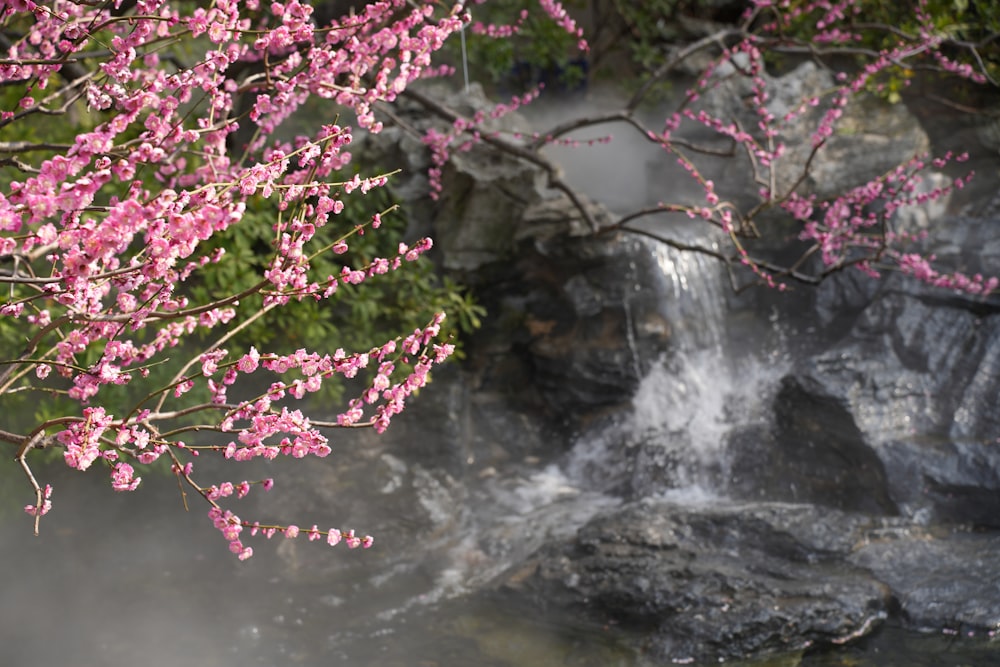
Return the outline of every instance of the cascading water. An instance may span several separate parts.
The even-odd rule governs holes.
[[[638,276],[633,262],[624,279],[635,282],[624,290],[628,340],[634,365],[646,369],[632,399],[632,413],[614,417],[583,434],[571,452],[559,464],[572,484],[635,498],[651,494],[670,494],[678,498],[707,499],[726,493],[727,467],[725,439],[731,427],[765,420],[776,381],[790,365],[783,315],[772,305],[763,313],[751,299],[735,297],[725,269],[718,260],[704,254],[679,250],[637,234],[638,253],[652,255],[651,269]],[[668,202],[696,203],[705,195],[700,185],[667,154],[624,123],[612,123],[578,132],[571,141],[547,147],[546,153],[565,173],[566,182],[618,215]],[[669,339],[661,349],[642,353],[636,349],[630,294],[642,293],[658,302],[659,313],[669,328]],[[643,217],[636,225],[646,232],[717,250],[714,232],[678,214]],[[579,100],[555,100],[526,109],[526,116],[540,128],[587,114]],[[585,102],[597,116],[621,93],[593,90]],[[651,127],[665,115],[652,110],[648,112]],[[581,145],[603,136],[613,136],[613,141]],[[719,172],[715,182],[725,182],[728,176]]]
[[[642,240],[645,250],[653,255],[659,273],[644,287],[655,291],[662,304],[662,315],[672,329],[667,346],[657,352],[631,401],[632,410],[582,435],[560,466],[572,483],[632,498],[658,495],[681,501],[703,502],[725,495],[729,472],[725,446],[730,428],[767,420],[775,383],[790,365],[779,314],[775,311],[766,319],[751,311],[733,311],[728,305],[732,300],[731,288],[718,261],[703,255],[677,251],[659,242]]]

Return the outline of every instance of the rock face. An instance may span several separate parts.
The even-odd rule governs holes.
[[[1000,424],[992,407],[1000,385],[1000,310],[986,302],[928,293],[923,290],[904,292],[897,280],[885,282],[845,336],[832,347],[803,361],[784,381],[776,403],[772,453],[777,459],[770,490],[780,496],[854,509],[894,511],[925,521],[964,521],[996,527],[1000,481],[1000,453],[995,442]],[[822,480],[828,480],[844,496],[808,496],[807,488],[819,493]]]
[[[409,199],[407,206],[415,230],[435,237],[435,251],[443,269],[475,288],[495,324],[471,343],[477,360],[473,364],[487,389],[540,392],[542,400],[557,414],[572,408],[573,417],[592,408],[626,404],[670,334],[659,294],[645,287],[661,279],[655,256],[642,241],[615,233],[595,237],[577,207],[563,194],[545,191],[542,169],[480,144],[454,154],[443,171],[444,190],[437,203],[415,193],[427,190],[424,174],[431,164],[412,139],[395,130],[368,139],[368,160],[408,165],[396,191]],[[476,85],[468,94],[447,94],[428,90],[448,107],[470,114],[490,105]],[[513,113],[490,124],[489,130],[524,131],[524,121]],[[610,212],[581,195],[590,217],[603,226],[612,223]],[[435,123],[405,105],[401,112],[412,126],[423,130]]]
[[[456,154],[450,161],[444,177],[448,183],[448,189],[443,193],[434,217],[435,236],[441,240],[444,269],[468,274],[488,264],[506,260],[514,254],[517,228],[511,221],[522,219],[527,208],[540,199],[538,184],[540,173],[534,166],[478,144],[468,152]]]
[[[635,289],[645,279],[652,279],[659,271],[652,258],[639,241],[619,236],[615,238],[568,240],[535,243],[524,251],[517,265],[522,272],[518,278],[528,289],[524,310],[524,325],[530,336],[526,346],[537,384],[554,410],[576,414],[604,406],[627,404],[652,362],[664,347],[670,332],[658,294],[652,289]],[[636,281],[622,280],[622,273],[634,276]]]
[[[883,463],[864,439],[844,405],[834,397],[820,391],[810,379],[791,376],[784,379],[774,402],[774,421],[769,428],[738,429],[732,434],[729,445],[733,469],[739,471],[729,490],[739,497],[761,498],[818,504],[842,510],[894,515],[899,511],[889,492],[886,470]]]
[[[995,629],[1000,621],[1000,564],[986,556],[997,549],[997,534],[968,530],[1000,528],[1000,412],[1000,303],[922,289],[896,275],[878,282],[847,272],[780,309],[765,298],[740,300],[729,314],[716,292],[690,290],[691,275],[647,243],[621,235],[593,236],[569,200],[543,191],[538,169],[475,148],[451,161],[441,202],[417,201],[416,227],[435,230],[442,265],[472,283],[491,314],[486,328],[470,342],[465,371],[450,384],[429,429],[404,434],[413,449],[393,449],[369,460],[390,508],[419,510],[410,538],[422,568],[440,576],[445,570],[478,595],[506,594],[538,606],[570,609],[592,622],[617,624],[632,647],[659,661],[724,660],[840,644],[866,634],[885,620],[925,629]],[[749,330],[779,333],[786,320],[814,341],[806,353],[778,340],[765,364],[783,368],[772,385],[751,386],[736,396],[709,372],[699,390],[719,408],[664,421],[665,427],[641,430],[629,404],[651,368],[695,351],[723,352]],[[821,197],[854,187],[928,148],[928,136],[904,108],[863,100],[849,109],[802,188]],[[924,249],[965,272],[1000,273],[1000,243],[996,217],[942,219]],[[699,459],[677,454],[696,440],[690,434],[706,416],[724,423],[714,461],[703,461],[711,487],[703,503],[683,504],[666,499],[685,478],[678,469]],[[770,81],[773,111],[779,117],[804,94],[830,85],[827,75],[808,64]],[[601,429],[612,444],[600,458],[582,461],[581,436]],[[679,410],[686,387],[679,376],[647,412]],[[741,91],[722,87],[704,101],[726,115]],[[765,397],[763,413],[741,421],[738,401],[755,392]],[[811,151],[809,122],[804,124],[790,151]],[[928,212],[910,211],[904,226],[925,227]],[[608,221],[611,214],[589,202],[592,217]],[[418,150],[409,156],[415,173],[425,168]],[[511,461],[535,461],[550,468],[528,465],[504,471]],[[778,180],[788,186],[801,174],[786,171]],[[666,289],[668,272],[676,273],[673,291]],[[390,563],[404,573],[403,559]]]
[[[824,147],[810,160],[814,145],[813,136],[820,124],[829,100],[823,97],[836,86],[830,72],[807,60],[789,73],[778,76],[763,73],[768,95],[767,109],[775,118],[787,151],[775,166],[777,191],[784,193],[802,178],[804,166],[809,162],[809,172],[796,189],[801,194],[814,194],[820,199],[829,198],[869,182],[930,148],[929,139],[916,117],[901,104],[890,105],[875,97],[863,95],[855,97],[843,109],[832,135],[827,138]],[[699,105],[717,118],[730,119],[735,116],[744,128],[755,128],[760,120],[755,111],[747,106],[734,109],[733,100],[748,99],[755,94],[750,79],[741,76],[731,77],[737,69],[727,63],[717,73],[723,84],[706,92]],[[800,111],[803,101],[814,97],[821,101],[816,107]],[[799,116],[789,124],[780,120],[792,111]],[[746,67],[745,57],[740,65]]]
[[[635,650],[663,663],[714,663],[758,655],[830,648],[866,635],[892,615],[918,629],[980,632],[997,628],[1000,618],[996,605],[1000,571],[989,554],[995,553],[1000,536],[962,531],[932,533],[903,521],[824,509],[811,505],[775,503],[721,503],[700,507],[648,499],[600,514],[579,530],[574,537],[547,545],[509,574],[503,585],[507,593],[533,600],[541,607],[570,608],[597,625],[615,624],[633,630],[627,635]]]
[[[962,628],[977,632],[996,629],[1000,566],[981,554],[991,553],[997,535],[969,533],[963,527],[1000,528],[1000,427],[994,406],[1000,387],[1000,310],[995,302],[923,289],[897,276],[878,282],[849,278],[828,287],[814,300],[816,321],[832,326],[831,342],[794,363],[775,391],[769,421],[734,426],[728,445],[732,478],[721,489],[744,503],[718,501],[700,508],[647,498],[603,514],[587,523],[571,538],[549,543],[503,579],[502,589],[540,604],[571,608],[595,622],[614,622],[640,636],[634,647],[660,661],[718,660],[834,645],[864,635],[887,619],[918,629]],[[948,233],[930,239],[927,247],[971,270],[998,271],[996,243],[983,235],[996,221],[954,219],[943,223]],[[647,485],[650,495],[668,488],[669,469],[659,486]],[[577,292],[573,303],[591,303],[585,292]],[[575,334],[560,345],[571,348]]]
[[[915,627],[934,631],[940,629],[973,631],[1000,628],[1000,613],[996,605],[996,593],[1000,586],[1000,572],[989,555],[1000,545],[1000,538],[995,534],[958,532],[947,539],[937,539],[925,534],[909,532],[886,531],[883,535],[876,535],[849,557],[850,562],[866,569],[889,586],[907,622]]]
[[[762,653],[787,652],[818,644],[842,643],[869,631],[886,617],[890,602],[889,589],[863,568],[843,562],[853,545],[874,524],[869,518],[802,505],[758,504],[696,508],[647,499],[593,519],[569,541],[545,549],[515,577],[510,586],[546,604],[568,605],[603,623],[613,622],[644,629],[637,647],[656,660],[679,662],[729,660]]]

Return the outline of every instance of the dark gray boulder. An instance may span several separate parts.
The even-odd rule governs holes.
[[[957,531],[940,540],[922,530],[890,530],[872,535],[848,560],[854,564],[865,568],[890,587],[898,608],[898,615],[913,628],[932,631],[946,629],[977,633],[996,630],[1000,625],[1000,571],[995,556],[1000,545],[1000,535]]]
[[[772,423],[735,429],[728,444],[737,474],[730,482],[730,490],[736,497],[818,503],[842,509],[889,514],[898,513],[922,523],[953,522],[1000,527],[1000,457],[997,440],[1000,429],[996,398],[1000,393],[1000,304],[995,297],[982,297],[925,286],[900,274],[887,275],[880,281],[843,274],[821,287],[815,303],[817,319],[826,329],[827,342],[798,360],[781,382],[774,402]],[[1000,268],[1000,243],[996,239],[997,219],[958,217],[949,219],[920,247],[942,265],[968,273],[995,274]]]
[[[882,288],[841,341],[807,360],[783,380],[775,405],[775,450],[777,474],[800,489],[800,499],[856,509],[879,508],[890,513],[899,508],[907,514],[929,520],[964,521],[998,526],[1000,463],[995,440],[999,425],[994,406],[1000,387],[1000,319],[989,304],[968,298],[899,291],[888,285]],[[828,491],[823,489],[823,479],[835,483]],[[843,503],[854,497],[854,507]]]
[[[464,376],[428,420],[441,426],[404,432],[408,447],[370,452],[365,462],[330,474],[330,488],[376,479],[378,513],[347,503],[348,515],[409,514],[408,524],[383,526],[400,537],[387,546],[416,552],[415,557],[384,557],[398,577],[430,588],[451,579],[483,596],[498,589],[521,600],[620,628],[633,648],[661,662],[742,658],[852,641],[891,617],[918,628],[996,628],[1000,571],[987,556],[997,548],[995,536],[961,532],[939,537],[942,523],[1000,527],[1000,412],[1000,311],[996,302],[923,288],[897,274],[874,281],[857,272],[837,275],[811,296],[780,307],[763,297],[733,299],[689,286],[697,272],[625,234],[590,235],[590,225],[567,198],[540,189],[540,169],[474,148],[449,162],[442,201],[418,200],[420,226],[437,231],[441,265],[470,281],[491,314],[486,328],[470,341]],[[810,339],[808,345],[775,342],[775,372],[759,390],[765,415],[733,405],[724,379],[705,371],[703,397],[719,398],[718,420],[730,431],[723,456],[699,463],[691,432],[702,413],[651,422],[658,428],[629,430],[628,406],[652,365],[723,347],[751,357],[757,335]],[[821,196],[856,186],[926,148],[927,137],[903,107],[884,108],[867,99],[849,109],[840,126],[854,135],[834,136],[801,189]],[[995,220],[963,218],[940,223],[946,229],[920,248],[960,271],[1000,273],[1000,243]],[[824,83],[826,74],[808,66],[770,82],[776,116]],[[599,428],[609,443],[601,455],[545,476],[531,468],[539,462],[570,461],[584,434]],[[692,478],[729,498],[679,505],[661,497]],[[671,375],[650,410],[676,411],[682,377]],[[558,494],[522,502],[525,489],[558,482]],[[310,577],[313,564],[287,546],[282,555]],[[761,313],[775,311],[795,321],[796,334],[785,331]],[[908,229],[923,229],[929,220],[910,213],[895,222]],[[810,147],[808,122],[800,130],[791,154]],[[610,223],[610,213],[587,202],[588,217]],[[732,116],[735,95],[722,94],[720,115]],[[799,175],[792,170],[777,177],[786,186]],[[528,460],[522,480],[511,469]]]
[[[506,587],[543,605],[575,609],[588,618],[619,624],[625,634],[639,632],[636,648],[663,661],[724,660],[796,650],[815,644],[841,643],[868,632],[885,618],[890,603],[888,589],[864,570],[843,561],[844,557],[872,524],[871,518],[803,505],[773,504],[716,505],[699,508],[646,499],[593,519],[570,540],[547,547],[509,576]]]

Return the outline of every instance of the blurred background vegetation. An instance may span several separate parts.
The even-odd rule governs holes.
[[[496,39],[465,29],[470,78],[492,84],[502,94],[519,94],[542,82],[550,89],[575,91],[589,81],[611,80],[637,89],[644,79],[690,42],[738,23],[752,3],[745,0],[566,0],[563,4],[585,30],[590,51],[582,55],[576,48],[577,41],[537,8],[537,0],[493,0],[482,5],[471,5],[472,22],[506,24],[526,9],[530,16],[513,37]],[[925,6],[937,34],[945,40],[943,54],[985,70],[995,81],[1000,81],[1000,4],[994,0],[927,0]],[[872,0],[858,0],[856,13],[848,15],[846,25],[863,38],[853,45],[876,50],[896,43],[901,36],[918,36],[917,0],[889,3]],[[774,44],[812,43],[817,33],[818,9],[795,18]],[[461,71],[462,63],[460,40],[453,40],[448,46],[448,60]],[[783,12],[792,14],[815,3],[811,0],[793,0]],[[786,65],[807,55],[801,52],[774,56]],[[764,11],[757,22],[757,27],[773,20],[773,15]],[[886,95],[896,102],[899,96],[888,94],[901,88],[897,79]],[[934,61],[929,57],[921,65],[933,66]],[[898,80],[910,73],[896,72]],[[853,58],[859,65],[864,56]]]

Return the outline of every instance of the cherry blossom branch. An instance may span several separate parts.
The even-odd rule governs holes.
[[[55,392],[79,405],[62,417],[46,420],[25,436],[3,431],[0,438],[14,445],[37,502],[26,509],[37,521],[51,507],[50,492],[35,481],[26,456],[43,445],[61,446],[67,465],[85,471],[97,461],[110,470],[113,489],[130,492],[142,481],[132,464],[147,466],[167,454],[187,484],[211,501],[213,521],[222,516],[212,488],[225,497],[228,486],[198,487],[183,453],[199,453],[179,437],[207,429],[258,439],[268,453],[325,455],[331,449],[309,418],[285,405],[285,398],[301,399],[335,374],[355,377],[372,357],[380,362],[366,391],[337,418],[342,427],[367,424],[380,432],[453,347],[437,342],[442,314],[426,327],[367,353],[261,355],[253,348],[238,362],[222,363],[236,337],[266,313],[304,298],[328,300],[341,284],[356,284],[415,260],[432,246],[428,238],[400,248],[396,257],[373,259],[366,267],[344,267],[339,276],[314,277],[316,259],[345,252],[352,235],[380,227],[383,210],[362,225],[349,224],[333,243],[315,243],[316,230],[336,222],[345,205],[340,197],[384,186],[392,172],[364,178],[349,173],[351,128],[328,124],[292,143],[277,138],[283,123],[310,98],[324,98],[352,113],[364,130],[379,132],[372,105],[392,100],[429,68],[431,55],[462,25],[461,7],[443,12],[430,3],[388,2],[368,5],[361,16],[346,16],[328,26],[314,26],[311,7],[294,0],[267,6],[222,0],[181,13],[172,2],[141,0],[114,9],[111,3],[54,3],[45,7],[30,1],[0,7],[0,26],[22,33],[14,40],[0,34],[0,83],[23,95],[13,107],[0,110],[0,126],[30,127],[41,116],[83,111],[97,124],[67,144],[47,140],[2,143],[0,156],[23,173],[0,196],[0,255],[13,258],[14,268],[0,272],[10,296],[0,303],[0,316],[28,342],[0,374],[0,399],[29,388]],[[270,265],[247,289],[194,301],[185,283],[222,258],[224,250],[207,253],[201,243],[243,221],[249,203],[270,198],[278,211]],[[280,377],[293,373],[250,402],[228,402],[225,391],[259,364]],[[106,387],[128,385],[140,397],[120,418],[110,413]],[[368,547],[372,541],[347,531],[312,531],[308,537]],[[241,124],[253,122],[253,132],[240,160],[234,160],[228,142]],[[199,353],[180,347],[193,333],[212,331],[212,342]],[[263,306],[233,323],[238,303],[258,294]],[[175,355],[168,383],[146,376]],[[212,400],[192,400],[187,392],[197,384]],[[193,57],[188,65],[173,50],[183,42]],[[193,416],[214,413],[215,423],[189,424]],[[218,526],[227,533],[237,524],[227,519]],[[49,85],[59,77],[67,83],[58,88]],[[250,549],[233,550],[245,559]]]

